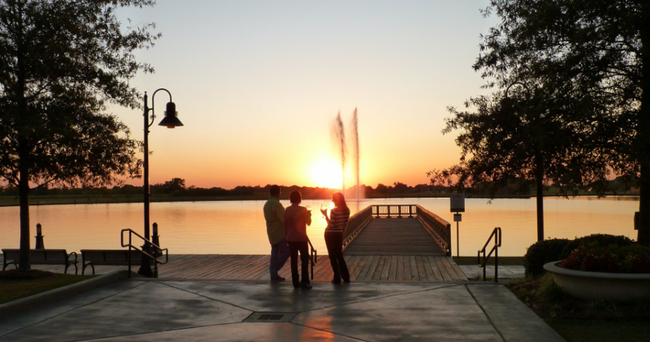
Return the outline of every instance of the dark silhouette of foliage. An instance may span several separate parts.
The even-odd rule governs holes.
[[[570,240],[566,239],[549,239],[547,240],[542,240],[535,243],[528,248],[523,258],[523,262],[526,277],[538,277],[546,273],[543,267],[545,263],[561,260],[559,256]]]
[[[561,89],[560,94],[571,100],[577,118],[582,116],[578,130],[592,130],[586,141],[597,151],[588,158],[574,158],[579,163],[591,168],[599,162],[606,171],[639,179],[641,225],[638,231],[638,242],[650,246],[650,33],[650,4],[645,0],[603,0],[599,1],[579,0],[492,0],[488,12],[496,13],[502,21],[484,38],[475,68],[482,71],[484,76],[494,79],[497,86],[505,87],[517,79],[542,79],[546,89]]]
[[[111,184],[121,175],[137,175],[139,166],[135,153],[139,143],[131,138],[128,128],[115,117],[105,112],[109,103],[135,108],[139,107],[137,90],[129,86],[129,82],[139,71],[148,72],[154,71],[149,65],[137,62],[133,50],[151,47],[159,35],[148,33],[154,24],[142,24],[138,27],[125,27],[116,19],[115,12],[120,7],[153,5],[153,0],[63,0],[59,1],[5,0],[0,2],[0,177],[19,189],[20,203],[20,271],[29,271],[29,187],[46,184],[96,186]]]
[[[600,194],[606,191],[613,174],[640,180],[640,207],[642,226],[639,232],[639,242],[650,244],[650,126],[650,53],[646,52],[650,44],[650,7],[646,1],[528,0],[493,0],[485,12],[489,15],[496,14],[501,22],[483,38],[478,59],[474,66],[489,82],[486,86],[500,89],[491,95],[471,99],[468,103],[478,109],[474,114],[450,109],[456,117],[448,121],[448,129],[462,129],[466,131],[457,141],[464,148],[460,166],[449,170],[463,182],[475,183],[482,181],[498,186],[508,179],[517,178],[534,181],[538,196],[538,215],[543,212],[543,187],[551,183],[566,191],[587,184]],[[538,217],[538,239],[543,233],[543,217]]]

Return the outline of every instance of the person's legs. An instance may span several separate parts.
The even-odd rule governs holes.
[[[298,246],[299,242],[288,242],[289,250],[290,250],[290,254],[291,262],[290,260],[291,268],[292,281],[294,288],[299,288],[300,286],[298,270],[298,265],[297,267],[298,259]]]
[[[279,244],[276,243],[271,245],[271,249],[270,262],[269,270],[271,279],[279,277],[278,272],[278,268],[279,270],[278,264]]]
[[[287,242],[283,238],[278,244],[279,250],[277,262],[277,271],[279,271],[284,265],[289,258],[290,256],[290,251]]]
[[[342,251],[343,233],[333,233],[334,237],[332,238],[333,250],[336,260],[337,260],[338,272],[341,278],[346,282],[350,282],[350,276]]]
[[[301,283],[304,284],[310,284],[309,273],[309,259],[308,244],[305,240],[304,242],[299,242],[299,246],[298,247],[300,250],[301,265],[302,271],[302,278]]]
[[[332,281],[334,283],[340,283],[341,279],[341,275],[339,271],[339,267],[336,249],[336,233],[325,232],[325,240],[331,265],[334,275]]]

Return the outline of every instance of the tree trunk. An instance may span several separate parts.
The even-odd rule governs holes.
[[[544,241],[544,207],[543,200],[544,202],[543,191],[543,183],[540,177],[536,181],[536,194],[537,216],[537,241]]]
[[[544,195],[543,196],[544,186],[543,182],[544,176],[544,163],[545,159],[540,150],[536,148],[535,159],[535,172],[536,194],[537,220],[537,242],[544,240]],[[541,132],[537,135],[541,137]]]
[[[637,241],[641,244],[648,246],[650,246],[650,175],[650,169],[646,162],[641,166],[640,189],[640,199],[639,203],[640,221],[640,226],[637,227],[638,233]]]
[[[637,136],[638,142],[635,147],[640,167],[640,199],[639,203],[640,221],[640,226],[638,227],[638,243],[645,245],[650,246],[650,1],[643,1],[641,7],[642,14],[639,25],[640,29],[641,47],[642,54],[641,81],[640,85],[642,93],[641,104],[638,121]]]
[[[30,245],[30,227],[29,204],[29,179],[28,172],[21,161],[20,173],[19,188],[20,220],[20,250],[19,271],[29,271],[31,268],[31,264],[29,255]]]

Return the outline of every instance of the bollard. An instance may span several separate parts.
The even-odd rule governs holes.
[[[153,232],[152,237],[152,244],[158,247],[153,247],[152,250],[153,256],[157,258],[162,255],[162,250],[158,248],[160,246],[159,239],[158,230],[158,226],[156,222],[155,221],[152,225]],[[157,278],[158,276],[158,268],[157,266],[158,264],[156,260],[154,260],[154,277]]]
[[[36,244],[35,249],[44,249],[44,239],[43,241],[44,236],[42,234],[42,227],[40,223],[39,222],[36,226],[37,230],[37,235],[35,236],[36,240]]]
[[[160,246],[159,239],[158,231],[158,227],[157,223],[154,222],[152,226],[153,226],[152,243],[157,246],[159,247]],[[161,250],[158,248],[154,248],[154,256],[156,256],[156,257],[162,254]]]

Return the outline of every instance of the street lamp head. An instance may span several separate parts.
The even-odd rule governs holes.
[[[163,119],[159,124],[161,126],[165,126],[168,128],[173,128],[179,126],[183,126],[183,124],[177,117],[177,115],[175,103],[171,102],[168,102],[166,107],[165,116]]]

